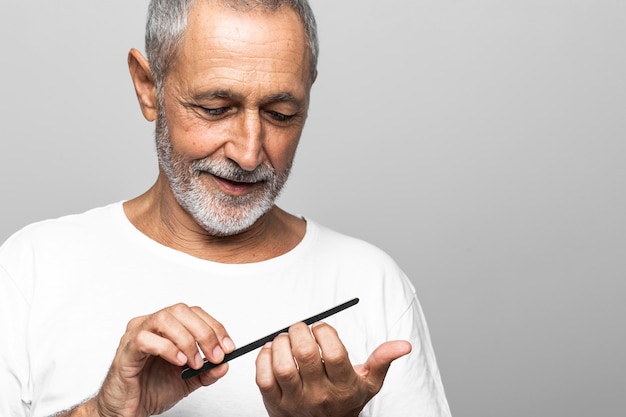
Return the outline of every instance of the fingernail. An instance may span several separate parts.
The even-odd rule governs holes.
[[[272,342],[271,341],[266,343],[265,344],[263,347],[265,349],[271,349],[272,345]]]
[[[224,357],[224,353],[220,346],[216,346],[213,351],[213,360],[217,362],[215,363],[218,363],[222,361]]]
[[[188,360],[185,354],[181,352],[178,352],[177,357],[177,361],[178,359],[179,363],[183,365],[187,363]]]
[[[200,353],[197,353],[195,356],[194,360],[197,367],[201,367],[203,365],[204,361]]]
[[[233,352],[231,351],[235,350],[235,345],[231,338],[229,337],[225,337],[223,340],[223,342],[224,346],[228,352]]]

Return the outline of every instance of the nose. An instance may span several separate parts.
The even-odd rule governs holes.
[[[238,164],[243,170],[252,171],[256,168],[263,162],[264,148],[264,131],[260,115],[258,111],[248,110],[235,122],[235,126],[225,147],[225,156]]]

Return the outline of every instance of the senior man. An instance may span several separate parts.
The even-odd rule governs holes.
[[[147,120],[154,121],[160,171],[154,185],[142,196],[75,215],[31,225],[12,236],[0,249],[1,367],[0,416],[145,416],[163,413],[169,416],[449,416],[449,411],[422,312],[411,283],[388,256],[367,243],[331,231],[309,219],[291,215],[273,204],[287,178],[307,115],[310,89],[316,77],[317,37],[314,18],[306,1],[154,0],[150,5],[146,37],[147,60],[134,48],[127,59],[142,113]],[[360,297],[361,304],[310,328],[304,322],[293,325],[254,355],[247,355],[186,380],[181,378],[181,367],[200,368],[206,360],[218,364],[239,345],[352,297]]]

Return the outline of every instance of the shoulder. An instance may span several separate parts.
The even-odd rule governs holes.
[[[71,248],[84,247],[87,242],[105,238],[106,234],[113,230],[119,216],[122,212],[122,203],[120,202],[89,210],[80,214],[74,214],[52,219],[36,222],[26,226],[9,237],[0,247],[0,264],[8,268],[33,262],[36,258],[44,256],[53,256],[69,252]]]
[[[75,232],[93,230],[99,228],[108,228],[111,222],[115,218],[117,213],[122,211],[122,202],[117,202],[109,205],[88,210],[82,213],[68,215],[56,218],[39,221],[28,225],[15,233],[7,239],[4,246],[9,245],[28,242],[37,242],[46,240],[48,238],[61,238]]]
[[[311,220],[307,219],[307,233],[311,233],[313,240],[312,244],[316,251],[336,256],[348,261],[370,264],[376,264],[383,265],[394,268],[398,268],[397,264],[389,254],[377,246],[365,240],[342,233],[322,225]]]
[[[310,268],[352,286],[356,286],[365,292],[370,292],[374,294],[383,294],[382,298],[389,297],[390,304],[401,304],[405,307],[412,303],[415,293],[415,289],[412,283],[398,264],[388,253],[370,242],[338,232],[307,219],[308,224],[307,231],[311,240],[306,262]],[[320,277],[320,281],[324,279]]]

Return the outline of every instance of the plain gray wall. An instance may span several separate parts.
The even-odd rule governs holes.
[[[281,200],[283,207],[379,245],[395,257],[415,283],[425,310],[454,416],[625,416],[626,378],[626,2],[615,0],[419,0],[413,1],[313,0],[321,35],[320,75],[314,89],[310,115],[291,180]],[[1,97],[0,128],[0,241],[27,223],[133,197],[151,186],[157,172],[150,125],[142,119],[125,65],[129,47],[142,48],[146,1],[23,1],[0,4]]]

